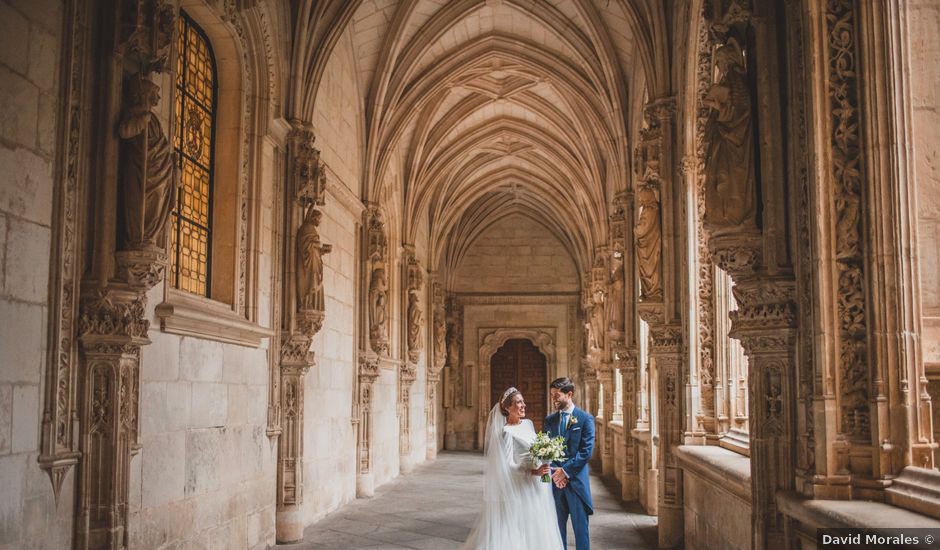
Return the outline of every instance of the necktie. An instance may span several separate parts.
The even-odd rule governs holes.
[[[570,414],[566,412],[562,412],[561,415],[561,425],[560,434],[562,435],[566,435],[567,427],[567,422],[568,414]]]

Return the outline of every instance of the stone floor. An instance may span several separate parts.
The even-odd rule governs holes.
[[[482,455],[470,453],[443,452],[434,462],[418,467],[413,474],[401,477],[379,488],[374,498],[355,501],[306,529],[304,542],[277,547],[293,550],[368,548],[375,549],[456,549],[469,534],[482,504]],[[615,495],[616,489],[606,486],[599,478],[592,476],[592,493],[595,505],[595,513],[591,520],[592,549],[651,549],[656,547],[656,517],[644,515],[636,504],[624,505]],[[574,538],[569,529],[569,547],[574,549]]]

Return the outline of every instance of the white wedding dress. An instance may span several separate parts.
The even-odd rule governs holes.
[[[533,423],[525,418],[517,425],[507,425],[497,406],[490,413],[485,441],[484,504],[481,516],[462,548],[468,550],[562,550],[562,545],[551,488],[552,484],[541,482],[540,476],[532,475],[529,470],[536,468],[526,455],[536,435]]]

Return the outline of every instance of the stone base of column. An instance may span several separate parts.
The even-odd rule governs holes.
[[[639,477],[635,474],[624,474],[621,486],[621,499],[626,502],[638,500],[639,496]]]
[[[615,462],[613,454],[607,454],[602,457],[602,474],[605,476],[614,476],[614,462]]]
[[[647,470],[645,493],[646,497],[643,505],[646,511],[650,515],[657,516],[659,507],[658,502],[658,494],[659,470],[656,468],[652,468]]]
[[[658,544],[661,549],[675,548],[681,545],[684,535],[683,511],[681,507],[676,507],[672,505],[667,505],[660,502],[658,508]]]
[[[371,473],[362,473],[357,475],[357,479],[356,494],[357,498],[370,498],[374,496],[374,480],[373,475]]]
[[[296,506],[291,506],[277,511],[276,516],[276,540],[277,544],[298,542],[303,539],[304,524],[302,520],[300,507]]]
[[[401,474],[411,474],[414,470],[414,462],[410,455],[400,456],[400,466],[399,470]]]

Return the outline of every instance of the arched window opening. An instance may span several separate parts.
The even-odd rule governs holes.
[[[736,310],[738,305],[732,291],[733,282],[730,275],[716,266],[714,275],[716,316],[717,352],[716,411],[718,418],[720,438],[719,442],[722,447],[748,454],[749,440],[748,393],[748,360],[739,341],[728,336],[731,326],[730,313]]]
[[[171,287],[208,297],[210,292],[211,260],[213,177],[217,95],[217,75],[215,58],[205,32],[181,9],[179,21],[176,91],[174,111],[176,122],[174,141],[181,180],[176,208],[173,213],[172,220],[169,279]]]

